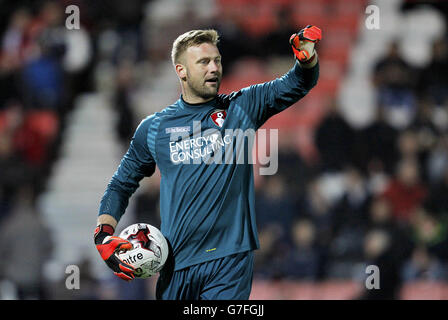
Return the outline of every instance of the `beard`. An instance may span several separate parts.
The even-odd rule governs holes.
[[[187,71],[187,76],[186,83],[192,93],[197,96],[200,97],[205,100],[212,98],[214,98],[218,93],[221,81],[221,75],[217,75],[216,85],[210,85],[203,79],[195,79],[188,74],[188,72]]]

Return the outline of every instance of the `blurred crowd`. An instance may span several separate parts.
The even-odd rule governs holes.
[[[50,174],[52,164],[57,157],[57,153],[62,140],[65,116],[72,102],[74,92],[70,91],[75,86],[70,84],[72,76],[64,64],[67,48],[66,39],[64,35],[63,12],[59,4],[51,2],[19,2],[13,3],[2,3],[2,22],[0,50],[0,237],[4,243],[0,248],[1,255],[10,257],[0,262],[0,275],[3,291],[10,287],[17,292],[17,298],[40,298],[45,297],[44,289],[43,268],[53,249],[53,240],[49,231],[36,207],[36,199],[45,189],[46,181]]]
[[[382,292],[367,291],[361,298],[374,294],[387,298],[397,298],[402,283],[419,279],[447,281],[448,251],[448,82],[448,37],[434,41],[431,63],[421,69],[409,65],[401,55],[396,41],[391,43],[386,55],[377,62],[371,72],[371,80],[375,88],[377,110],[376,119],[366,128],[354,128],[345,120],[335,99],[328,103],[326,114],[314,130],[314,144],[319,158],[311,163],[303,158],[293,143],[284,142],[279,147],[279,170],[276,175],[259,177],[256,187],[257,220],[261,247],[256,253],[255,279],[323,281],[330,279],[361,279],[364,275],[365,265],[379,265],[382,278]],[[77,97],[84,92],[99,90],[97,72],[110,65],[114,71],[112,97],[113,105],[118,115],[115,129],[117,141],[126,148],[140,119],[130,94],[138,87],[139,67],[143,62],[155,66],[169,59],[170,47],[175,36],[191,28],[216,28],[221,34],[220,48],[225,70],[237,69],[239,60],[249,56],[263,62],[273,55],[291,64],[290,46],[284,44],[300,23],[292,19],[286,6],[274,14],[274,27],[263,33],[249,33],[229,16],[198,16],[195,10],[203,2],[188,1],[179,20],[157,25],[145,18],[149,1],[24,1],[3,1],[0,22],[0,239],[0,256],[9,258],[0,261],[0,291],[9,284],[16,287],[18,298],[56,298],[58,293],[45,291],[44,266],[55,245],[47,226],[36,208],[36,200],[45,188],[64,141],[64,133]],[[158,183],[150,183],[135,198],[136,221],[144,221],[159,227]],[[77,293],[79,298],[109,298],[94,290],[98,279],[91,274],[87,260],[82,268],[83,291]],[[81,31],[69,31],[65,26],[65,7],[76,4],[81,12]],[[119,298],[153,298],[139,281],[132,292],[122,287]],[[162,29],[166,36],[156,36]]]
[[[0,254],[10,257],[0,262],[0,295],[6,297],[13,291],[13,296],[20,299],[51,298],[51,294],[45,289],[48,284],[44,269],[57,243],[37,206],[38,197],[47,190],[47,185],[55,163],[59,158],[71,112],[76,106],[76,98],[84,93],[95,91],[95,68],[104,58],[98,47],[99,37],[108,30],[117,30],[132,43],[132,34],[137,39],[139,35],[137,28],[141,23],[144,1],[131,1],[124,6],[121,1],[88,3],[84,1],[2,1],[0,15],[0,239],[10,244],[0,246]],[[128,105],[120,85],[125,82],[126,76],[117,77],[114,109],[120,116],[115,128],[118,141],[128,143],[135,126],[132,111]],[[79,10],[77,18],[72,16],[71,21],[80,20],[81,29],[69,29],[65,22],[73,11],[65,11],[69,5],[76,5]]]

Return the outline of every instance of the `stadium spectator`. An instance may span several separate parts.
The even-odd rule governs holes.
[[[282,280],[285,276],[283,271],[287,253],[288,253],[289,245],[286,239],[285,230],[281,228],[278,224],[270,223],[259,229],[259,234],[260,248],[254,258],[254,278],[257,278],[273,280]]]
[[[339,106],[336,100],[331,100],[328,104],[328,110],[323,120],[320,122],[315,131],[315,143],[320,156],[320,164],[325,171],[338,171],[344,169],[344,167],[350,163],[353,150],[354,131],[342,116],[339,111]]]
[[[125,151],[131,139],[136,127],[136,123],[132,99],[132,90],[135,86],[134,81],[135,81],[134,76],[135,77],[133,69],[135,67],[132,61],[128,60],[121,61],[117,67],[116,86],[114,100],[114,106],[117,113],[116,118],[116,130],[118,138],[122,145]]]
[[[440,281],[446,279],[446,272],[444,267],[439,260],[434,257],[434,255],[430,254],[425,247],[418,247],[413,251],[411,259],[406,261],[403,267],[402,273],[403,281],[408,282],[420,280]]]
[[[0,184],[1,196],[5,211],[1,212],[3,217],[7,215],[14,199],[17,191],[21,185],[27,184],[31,184],[35,181],[36,173],[36,168],[27,156],[25,145],[25,141],[21,140],[24,135],[23,127],[25,120],[25,115],[22,105],[16,101],[9,101],[4,110],[0,114]],[[27,145],[35,149],[38,146],[33,146],[31,142],[37,141],[30,136],[30,143]]]
[[[448,47],[446,38],[440,38],[433,42],[432,51],[432,58],[430,64],[421,71],[419,82],[419,91],[422,96],[432,98],[437,106],[441,106],[446,103],[448,96]]]
[[[54,244],[53,245],[51,233],[43,221],[39,213],[35,208],[33,188],[28,185],[23,185],[17,195],[14,210],[2,224],[0,228],[0,238],[3,243],[10,243],[6,246],[0,246],[0,254],[9,259],[2,259],[0,263],[0,277],[11,281],[16,287],[20,299],[44,299],[48,296],[45,290],[43,271],[44,265],[48,260],[51,255]],[[9,240],[14,238],[14,242]],[[20,234],[19,238],[16,234]]]
[[[379,59],[374,66],[373,73],[373,82],[376,88],[381,91],[382,89],[389,88],[405,88],[409,89],[414,88],[413,78],[412,75],[414,72],[413,68],[403,59],[400,53],[399,42],[397,41],[392,41],[389,46],[385,56]]]
[[[425,208],[421,208],[414,219],[413,224],[415,237],[414,238],[416,246],[425,246],[428,251],[428,253],[432,255],[441,262],[444,263],[448,262],[448,231],[446,217],[444,216],[440,216],[432,212]]]
[[[333,229],[333,209],[329,200],[324,196],[319,184],[319,175],[306,184],[306,187],[303,193],[299,195],[297,201],[298,211],[297,216],[308,217],[316,224],[318,234],[322,231],[331,232]],[[323,239],[328,237],[319,236],[318,239]]]
[[[425,202],[425,207],[432,212],[441,216],[448,214],[448,196],[447,198],[448,190],[448,168],[444,168],[446,169],[441,173],[440,180],[435,182],[431,184],[427,199]]]
[[[427,194],[427,189],[420,181],[420,176],[418,164],[413,158],[405,158],[398,163],[396,173],[393,179],[390,181],[383,194],[384,198],[390,203],[394,217],[401,223],[408,224],[415,209],[421,206]]]
[[[448,261],[448,240],[446,216],[434,213],[425,208],[420,208],[415,216],[413,220],[413,236],[411,239],[414,245],[414,249],[411,256],[407,259],[403,271],[403,276],[406,281],[412,281],[420,279],[435,280],[441,280],[447,278],[446,268]]]
[[[158,183],[154,183],[154,179],[149,179],[147,185],[143,187],[143,191],[136,198],[136,206],[135,210],[137,222],[143,222],[148,223],[160,229],[160,210],[159,205],[160,189]]]
[[[345,186],[345,191],[341,197],[335,204],[333,219],[333,230],[337,233],[344,228],[348,233],[350,229],[359,230],[365,228],[368,214],[368,206],[370,202],[370,195],[367,188],[366,180],[362,174],[356,168],[348,168],[345,172],[344,176],[346,181]]]
[[[378,196],[382,194],[386,188],[389,182],[390,178],[389,174],[385,170],[383,164],[377,160],[371,160],[367,166],[366,179],[367,188],[371,196],[374,197]]]
[[[319,275],[320,269],[320,252],[318,247],[316,244],[316,229],[313,223],[310,219],[298,219],[291,225],[291,236],[292,244],[287,255],[282,263],[284,271],[284,278],[313,281],[316,281]]]
[[[26,32],[31,20],[31,16],[28,10],[23,8],[19,8],[11,14],[10,20],[2,38],[0,54],[0,109],[3,109],[8,100],[17,100],[21,97],[20,82],[20,71],[25,59],[25,46],[27,37]]]
[[[290,193],[285,184],[285,180],[280,174],[266,177],[263,187],[260,188],[256,194],[257,225],[261,228],[268,224],[275,223],[282,227],[284,230],[288,229],[292,222],[297,211],[295,205],[294,196]]]
[[[288,39],[290,35],[296,32],[296,29],[293,17],[291,8],[286,7],[284,8],[279,8],[275,15],[275,27],[267,35],[263,36],[258,47],[253,51],[259,52],[263,52],[263,56],[260,58],[267,58],[275,56],[289,57],[291,53],[286,49],[281,45],[283,39]],[[266,49],[264,53],[262,48]]]
[[[400,55],[398,42],[392,41],[386,55],[375,64],[373,72],[373,83],[376,88],[378,106],[384,108],[385,118],[388,123],[397,129],[403,129],[410,125],[415,116],[416,110],[416,98],[414,93],[415,83],[415,78],[411,75],[416,72]]]
[[[427,177],[426,181],[432,185],[435,186],[443,182],[445,174],[448,168],[448,134],[443,134],[436,140],[431,148],[426,150],[427,153],[425,165],[422,169],[422,171],[425,175]]]
[[[389,174],[393,172],[396,161],[398,156],[398,152],[396,144],[399,133],[396,129],[389,124],[385,119],[384,109],[379,106],[376,110],[376,116],[373,122],[366,127],[358,130],[355,135],[354,152],[352,153],[353,161],[358,168],[366,173],[372,165],[379,168]]]
[[[380,287],[376,289],[365,289],[364,291],[358,299],[369,300],[389,300],[398,299],[402,283],[401,276],[401,268],[400,257],[397,257],[394,252],[391,238],[391,234],[384,230],[378,229],[371,229],[366,235],[364,241],[364,253],[367,265],[372,265],[377,266],[380,271]]]
[[[277,174],[283,177],[284,181],[289,192],[300,198],[306,191],[306,186],[313,176],[315,169],[315,164],[305,161],[296,146],[295,141],[296,134],[293,129],[289,132],[285,130],[286,132],[282,133],[278,142],[278,162],[282,164],[278,169]]]
[[[411,125],[408,130],[414,133],[415,144],[418,145],[417,152],[422,180],[426,182],[433,183],[439,179],[440,173],[444,165],[443,154],[443,139],[442,135],[447,127],[443,117],[439,115],[435,112],[436,109],[432,100],[427,98],[420,98],[418,104],[418,112],[414,121]],[[438,122],[437,118],[441,119]],[[442,108],[436,108],[440,110]]]
[[[391,246],[391,250],[393,250],[396,257],[397,261],[404,261],[409,257],[414,245],[413,244],[411,234],[412,231],[411,226],[407,225],[403,226],[397,222],[392,213],[390,205],[383,197],[376,197],[371,201],[369,209],[369,215],[367,219],[368,226],[368,230],[382,230],[390,235]]]

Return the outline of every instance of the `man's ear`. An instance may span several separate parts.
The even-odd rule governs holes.
[[[175,67],[176,72],[178,76],[182,81],[186,81],[187,77],[187,73],[186,68],[184,65],[180,64],[176,64]]]

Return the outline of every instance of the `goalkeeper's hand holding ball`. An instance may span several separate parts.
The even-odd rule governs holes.
[[[101,224],[95,229],[94,240],[96,247],[107,266],[113,270],[115,275],[124,280],[127,281],[133,280],[135,277],[133,273],[135,269],[130,265],[124,262],[114,254],[122,250],[129,250],[133,248],[133,245],[127,240],[114,236],[113,237],[114,229],[112,226],[105,224]]]

